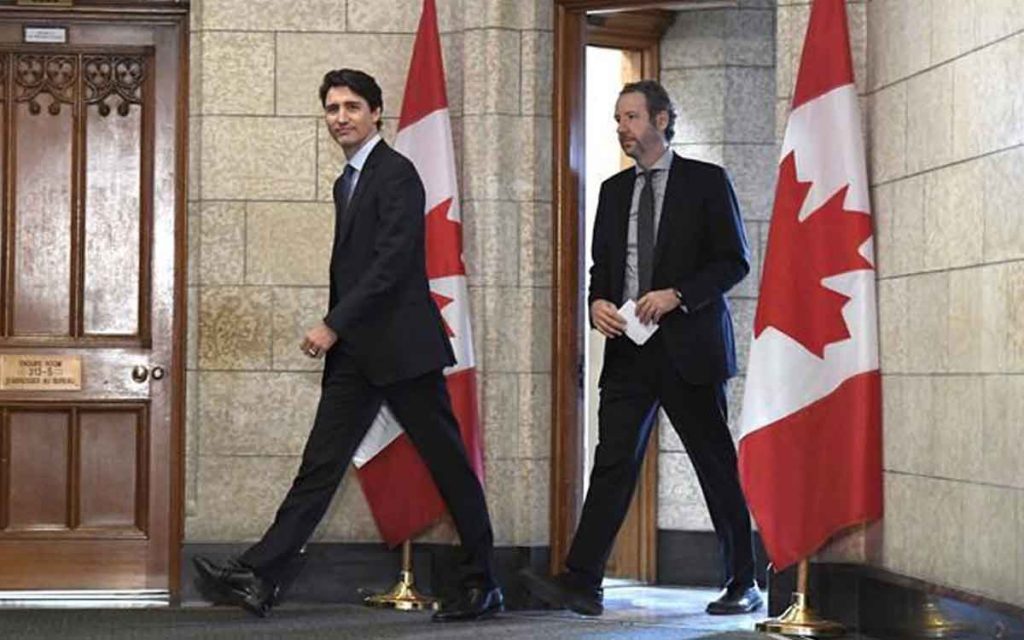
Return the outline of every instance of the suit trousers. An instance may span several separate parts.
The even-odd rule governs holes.
[[[360,373],[351,358],[342,353],[332,352],[329,356],[315,421],[305,446],[299,471],[272,524],[260,541],[245,551],[239,559],[260,575],[277,583],[287,574],[287,564],[298,554],[322,518],[357,449],[385,400],[423,460],[449,510],[461,540],[463,556],[460,572],[464,586],[495,587],[492,567],[493,535],[482,487],[469,462],[441,370],[383,386],[374,386]]]
[[[624,342],[607,351],[603,382],[600,391],[598,444],[582,515],[565,564],[573,578],[586,586],[595,587],[600,585],[611,550],[632,498],[648,441],[659,407],[663,407],[690,457],[707,504],[719,544],[726,583],[748,586],[754,584],[754,558],[750,517],[739,481],[736,450],[727,425],[727,404],[724,382],[707,385],[692,385],[681,378],[666,351],[660,335],[656,333],[644,346],[638,347],[624,336],[613,339]]]

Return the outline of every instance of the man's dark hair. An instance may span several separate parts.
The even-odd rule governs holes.
[[[639,81],[625,84],[620,92],[620,96],[627,93],[640,93],[645,96],[649,117],[653,126],[657,114],[663,111],[668,113],[668,122],[664,134],[667,142],[671,142],[674,136],[674,126],[677,115],[673,104],[667,92],[661,84],[654,80],[641,80]]]
[[[381,88],[372,76],[362,71],[348,68],[343,68],[330,71],[325,74],[319,91],[322,106],[326,107],[326,98],[330,89],[337,87],[347,87],[356,94],[365,99],[369,106],[371,112],[378,109],[383,110],[383,101]],[[378,130],[382,127],[383,118],[377,121]]]

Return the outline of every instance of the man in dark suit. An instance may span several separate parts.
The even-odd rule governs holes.
[[[347,157],[346,169],[334,186],[336,224],[330,271],[329,313],[307,333],[299,346],[310,358],[326,357],[320,402],[297,477],[263,538],[236,559],[222,565],[201,557],[194,561],[200,580],[217,600],[241,606],[262,617],[269,611],[289,562],[297,555],[323,516],[355,452],[382,405],[386,402],[423,458],[454,520],[464,550],[463,592],[433,616],[436,621],[468,620],[490,616],[502,609],[502,595],[492,576],[493,536],[482,487],[469,462],[451,406],[442,370],[455,359],[438,310],[431,297],[425,267],[424,187],[412,163],[390,147],[380,138],[382,95],[374,78],[358,70],[342,69],[326,73],[320,92],[327,128]]]
[[[736,451],[727,426],[726,380],[736,372],[732,322],[724,294],[749,272],[748,248],[734,192],[722,167],[678,157],[669,149],[676,114],[666,91],[656,82],[648,80],[625,85],[618,99],[615,114],[620,146],[637,164],[603,182],[595,221],[589,302],[592,325],[607,338],[604,366],[600,378],[599,438],[589,487],[578,528],[566,561],[567,571],[550,579],[525,570],[523,576],[529,590],[541,600],[591,616],[603,612],[601,584],[607,559],[630,502],[658,407],[664,408],[690,456],[706,500],[720,546],[726,579],[724,592],[706,608],[712,614],[745,613],[762,606],[755,580],[750,518],[738,479]],[[641,347],[623,335],[627,321],[618,311],[626,300],[635,300],[636,317],[642,323],[659,325],[652,337]]]

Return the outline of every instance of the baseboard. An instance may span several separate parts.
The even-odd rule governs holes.
[[[1024,638],[1024,608],[982,597],[959,590],[933,584],[867,565],[836,563],[810,563],[808,593],[810,604],[821,616],[841,623],[852,632],[874,637],[951,637]],[[795,567],[784,572],[772,575],[769,582],[769,614],[774,616],[780,615],[789,604],[796,582]],[[943,629],[938,623],[943,619],[954,626]]]
[[[291,576],[282,587],[282,601],[321,603],[361,603],[365,594],[388,591],[396,582],[400,571],[401,549],[389,550],[384,544],[366,543],[311,543],[296,562]],[[459,582],[456,548],[448,545],[434,544],[413,544],[413,571],[417,587],[425,593],[443,597],[454,592]],[[507,609],[523,609],[533,606],[515,574],[526,566],[542,572],[547,572],[550,550],[546,547],[496,547],[494,556],[496,577],[503,588]],[[192,558],[201,555],[216,559],[226,559],[240,554],[249,545],[235,544],[186,543],[183,548],[181,601],[196,602],[201,600],[195,581]]]
[[[717,538],[713,531],[683,531],[659,529],[657,533],[657,584],[669,585],[721,587],[724,578],[720,553]],[[756,531],[754,535],[756,577],[760,585],[765,585],[767,558],[759,535]]]

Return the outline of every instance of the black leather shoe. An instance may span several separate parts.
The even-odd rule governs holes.
[[[444,602],[441,607],[431,618],[436,622],[447,622],[480,620],[491,617],[503,610],[503,595],[501,589],[497,587],[489,588],[469,587],[456,600]]]
[[[567,608],[576,613],[589,616],[600,616],[603,612],[603,590],[599,588],[588,587],[573,579],[571,574],[563,573],[553,577],[539,575],[527,567],[519,572],[521,578],[526,589],[535,597],[554,608]]]
[[[730,615],[750,613],[762,607],[763,601],[758,588],[754,585],[750,587],[727,587],[718,598],[707,605],[706,612],[712,615]]]
[[[277,585],[257,575],[252,569],[232,559],[222,566],[200,555],[193,559],[200,588],[204,595],[215,604],[226,604],[241,607],[258,617],[265,617],[273,605],[278,590]]]

